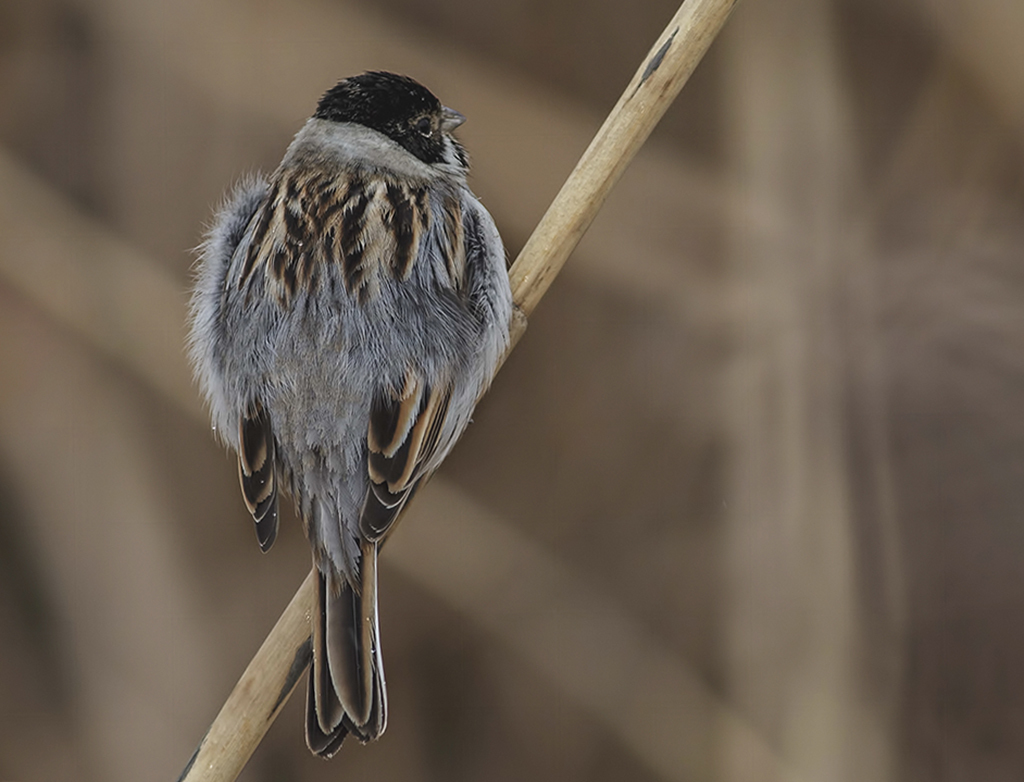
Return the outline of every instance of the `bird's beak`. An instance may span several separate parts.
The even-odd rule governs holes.
[[[447,107],[442,107],[442,118],[441,127],[444,132],[451,132],[465,122],[466,117],[457,111]]]

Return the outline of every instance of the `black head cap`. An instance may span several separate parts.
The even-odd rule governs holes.
[[[447,110],[429,90],[411,78],[386,72],[369,72],[340,81],[321,98],[313,118],[360,124],[385,134],[421,160],[429,164],[439,163],[443,159],[444,143],[442,135]]]

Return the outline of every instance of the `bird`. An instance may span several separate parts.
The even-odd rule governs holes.
[[[388,723],[377,598],[377,560],[381,543],[418,487],[437,469],[461,435],[508,346],[513,307],[505,249],[493,218],[468,186],[468,153],[452,132],[466,119],[411,77],[372,70],[343,79],[322,95],[311,118],[298,131],[273,174],[243,177],[216,213],[198,249],[189,315],[188,352],[218,438],[237,454],[241,494],[254,522],[258,545],[266,553],[277,539],[281,494],[291,496],[307,537],[317,573],[311,632],[312,656],[306,699],[306,741],[313,754],[331,758],[350,734],[363,743],[379,738]]]

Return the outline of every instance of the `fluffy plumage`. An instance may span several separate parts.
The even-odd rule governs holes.
[[[313,118],[299,131],[272,177],[245,180],[219,212],[201,250],[191,312],[190,354],[219,436],[238,453],[242,497],[253,516],[261,549],[269,550],[277,535],[279,488],[285,485],[297,504],[320,576],[312,631],[314,655],[307,698],[307,742],[314,753],[331,756],[349,732],[364,742],[378,737],[385,729],[387,709],[377,610],[376,560],[379,544],[421,481],[437,468],[461,434],[507,343],[512,306],[502,243],[490,216],[466,185],[467,156],[450,132],[464,119],[411,79],[382,72],[348,78],[324,95]]]

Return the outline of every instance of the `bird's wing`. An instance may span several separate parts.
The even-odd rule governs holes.
[[[380,540],[387,532],[423,477],[431,470],[443,434],[451,431],[448,419],[453,388],[449,382],[432,388],[416,372],[409,370],[402,389],[379,391],[372,404],[367,438],[370,487],[365,500],[360,520],[360,532],[370,541]]]
[[[458,392],[451,381],[429,383],[417,370],[407,369],[401,388],[380,388],[372,402],[367,439],[370,485],[361,514],[360,531],[368,540],[378,541],[383,538],[422,480],[436,468],[459,436],[469,417],[463,390]],[[479,302],[472,302],[474,270],[493,263],[486,255],[494,251],[493,243],[482,240],[478,214],[456,197],[441,208],[442,224],[433,226],[435,233],[434,251],[440,254],[449,286],[475,317],[486,318],[486,314],[476,312]],[[500,239],[495,236],[497,248],[501,251]]]
[[[244,500],[255,521],[256,533],[261,550],[268,551],[276,539],[278,527],[278,479],[276,471],[276,447],[269,417],[261,404],[257,400],[242,415],[239,422],[239,446],[238,459],[240,483]]]

